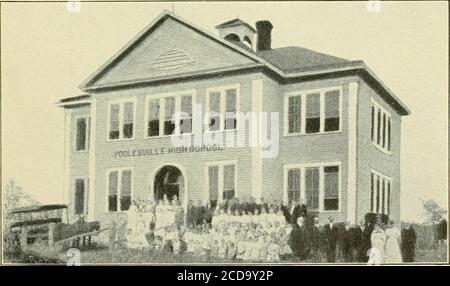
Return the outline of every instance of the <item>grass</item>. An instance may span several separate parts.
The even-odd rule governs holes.
[[[134,264],[191,264],[195,263],[199,264],[220,263],[253,263],[250,261],[232,261],[227,259],[213,258],[188,253],[180,255],[148,249],[139,250],[135,249],[121,249],[111,250],[105,247],[93,244],[93,245],[82,250],[80,260],[82,264],[117,264],[121,263]],[[65,251],[61,251],[57,253],[45,251],[45,252],[34,251],[25,256],[5,258],[5,262],[16,263],[48,263],[65,264],[68,258]],[[416,263],[425,262],[431,263],[446,262],[447,248],[444,244],[436,249],[416,250]],[[312,260],[300,261],[291,258],[280,262],[283,263],[315,263]],[[325,256],[319,262],[320,263],[326,263]],[[338,258],[336,264],[344,261]]]

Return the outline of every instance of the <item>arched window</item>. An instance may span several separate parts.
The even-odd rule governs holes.
[[[243,41],[242,43],[251,49],[252,47],[252,42],[250,38],[248,36],[244,36]]]
[[[227,35],[223,38],[226,40],[232,42],[240,42],[240,39],[238,35],[233,33],[231,33]]]

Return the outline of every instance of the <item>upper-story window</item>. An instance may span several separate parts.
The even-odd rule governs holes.
[[[388,112],[376,102],[372,100],[371,115],[371,139],[374,144],[379,148],[384,151],[391,152],[391,116],[389,112]]]
[[[237,129],[237,113],[239,110],[239,86],[230,86],[226,87],[222,87],[207,89],[206,94],[206,109],[207,123],[206,121],[208,131],[214,131],[233,130]]]
[[[80,117],[76,118],[76,131],[75,146],[75,150],[78,151],[84,151],[89,149],[89,142],[90,122],[90,118],[88,117]]]
[[[322,133],[340,131],[341,129],[341,107],[342,97],[341,99],[342,90],[340,87],[317,90],[297,92],[289,94],[285,97],[285,135],[298,134],[307,134]]]
[[[135,110],[135,100],[125,100],[118,102],[111,102],[109,105],[109,114],[108,135],[109,140],[126,139],[130,139],[134,138],[134,132]]]
[[[155,95],[149,96],[146,101],[147,102],[146,106],[146,136],[151,137],[164,136],[182,134],[192,134],[193,103],[194,103],[193,97],[194,91],[182,92],[184,93]]]

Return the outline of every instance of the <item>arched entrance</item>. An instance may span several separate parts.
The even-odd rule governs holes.
[[[161,201],[166,194],[169,200],[172,200],[176,195],[183,206],[184,194],[184,178],[182,173],[180,169],[171,165],[167,165],[160,168],[157,172],[154,178],[154,184],[153,188],[154,192],[154,197],[156,202]]]

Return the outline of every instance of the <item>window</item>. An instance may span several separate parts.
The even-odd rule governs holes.
[[[288,171],[288,191],[287,189],[288,195],[288,203],[290,203],[293,201],[299,202],[300,200],[300,169],[294,168],[289,170]]]
[[[175,113],[175,98],[173,97],[166,97],[164,98],[165,108],[164,129],[164,135],[170,135],[174,134],[175,128],[175,122],[172,120]]]
[[[156,99],[150,99],[148,105],[149,114],[147,130],[147,136],[150,137],[155,136],[159,136],[160,114],[160,99],[158,98]]]
[[[339,166],[329,166],[324,168],[325,182],[325,189],[324,206],[324,210],[339,210]]]
[[[341,97],[342,89],[338,87],[336,88],[330,88],[313,91],[308,91],[290,94],[285,97],[285,135],[294,134],[309,134],[341,131]]]
[[[225,121],[225,129],[229,130],[230,129],[235,129],[237,128],[236,109],[236,100],[237,102],[236,93],[236,89],[227,89],[226,92]]]
[[[210,94],[209,101],[210,106],[209,113],[210,111],[209,118],[209,130],[212,131],[216,131],[220,130],[221,126],[220,117],[220,92],[214,92]]]
[[[374,101],[372,99],[371,120],[371,140],[377,147],[383,151],[388,152],[391,150],[391,115],[382,107]]]
[[[218,189],[219,179],[219,167],[217,166],[209,166],[208,169],[208,183],[209,189],[208,187],[209,193],[209,199],[212,201],[217,201],[218,199],[219,187]]]
[[[320,190],[319,181],[320,179],[319,174],[320,170],[316,167],[311,167],[313,168],[306,168],[305,173],[305,180],[306,185],[305,189],[306,197],[306,204],[310,210],[318,210],[319,208],[319,194]]]
[[[146,100],[147,106],[145,113],[146,122],[146,133],[148,138],[152,137],[165,136],[184,134],[191,134],[193,126],[193,107],[194,99],[193,95],[195,91],[187,91],[185,92],[181,92],[148,96]]]
[[[233,165],[225,165],[223,168],[224,175],[223,173],[224,180],[223,178],[224,183],[223,194],[223,200],[227,200],[231,199],[235,197],[235,166]]]
[[[224,200],[228,200],[236,197],[236,162],[218,162],[216,163],[212,163],[207,165],[207,182],[209,199],[213,201],[216,200],[220,201]]]
[[[207,95],[206,103],[207,103],[206,111],[207,115],[207,131],[214,131],[233,130],[237,129],[238,124],[237,121],[237,113],[239,110],[239,86],[232,86],[230,87],[222,87],[209,89],[206,91]]]
[[[316,164],[288,165],[285,170],[286,181],[285,186],[284,202],[289,204],[293,201],[300,201],[300,199],[305,202],[308,210],[315,211],[339,211],[340,189],[340,163],[320,163]]]
[[[124,169],[122,170],[113,170],[109,172],[108,177],[108,211],[110,212],[127,211],[131,204],[132,182],[132,171],[128,169]]]
[[[134,138],[134,123],[135,109],[135,105],[134,101],[125,101],[121,102],[114,102],[109,105],[109,140],[126,139],[130,139]]]
[[[300,133],[301,129],[301,96],[292,96],[288,98],[288,123],[289,133]]]
[[[181,99],[181,108],[180,129],[180,134],[186,134],[192,133],[192,96],[182,96]]]
[[[316,133],[320,132],[320,94],[316,93],[314,94],[307,94],[306,107],[306,133]]]
[[[89,146],[89,142],[90,122],[89,117],[82,117],[76,119],[76,137],[75,150],[78,151],[83,151],[87,150]]]
[[[339,107],[339,92],[338,90],[334,90],[325,93],[325,127],[324,131],[338,131],[339,129],[340,122]]]
[[[391,211],[391,191],[392,179],[382,174],[372,170],[371,174],[370,207],[370,211],[374,213],[386,214],[389,215]]]
[[[74,214],[77,215],[82,215],[87,213],[87,207],[86,203],[87,195],[87,190],[88,180],[86,179],[77,179],[75,180],[74,201]]]

